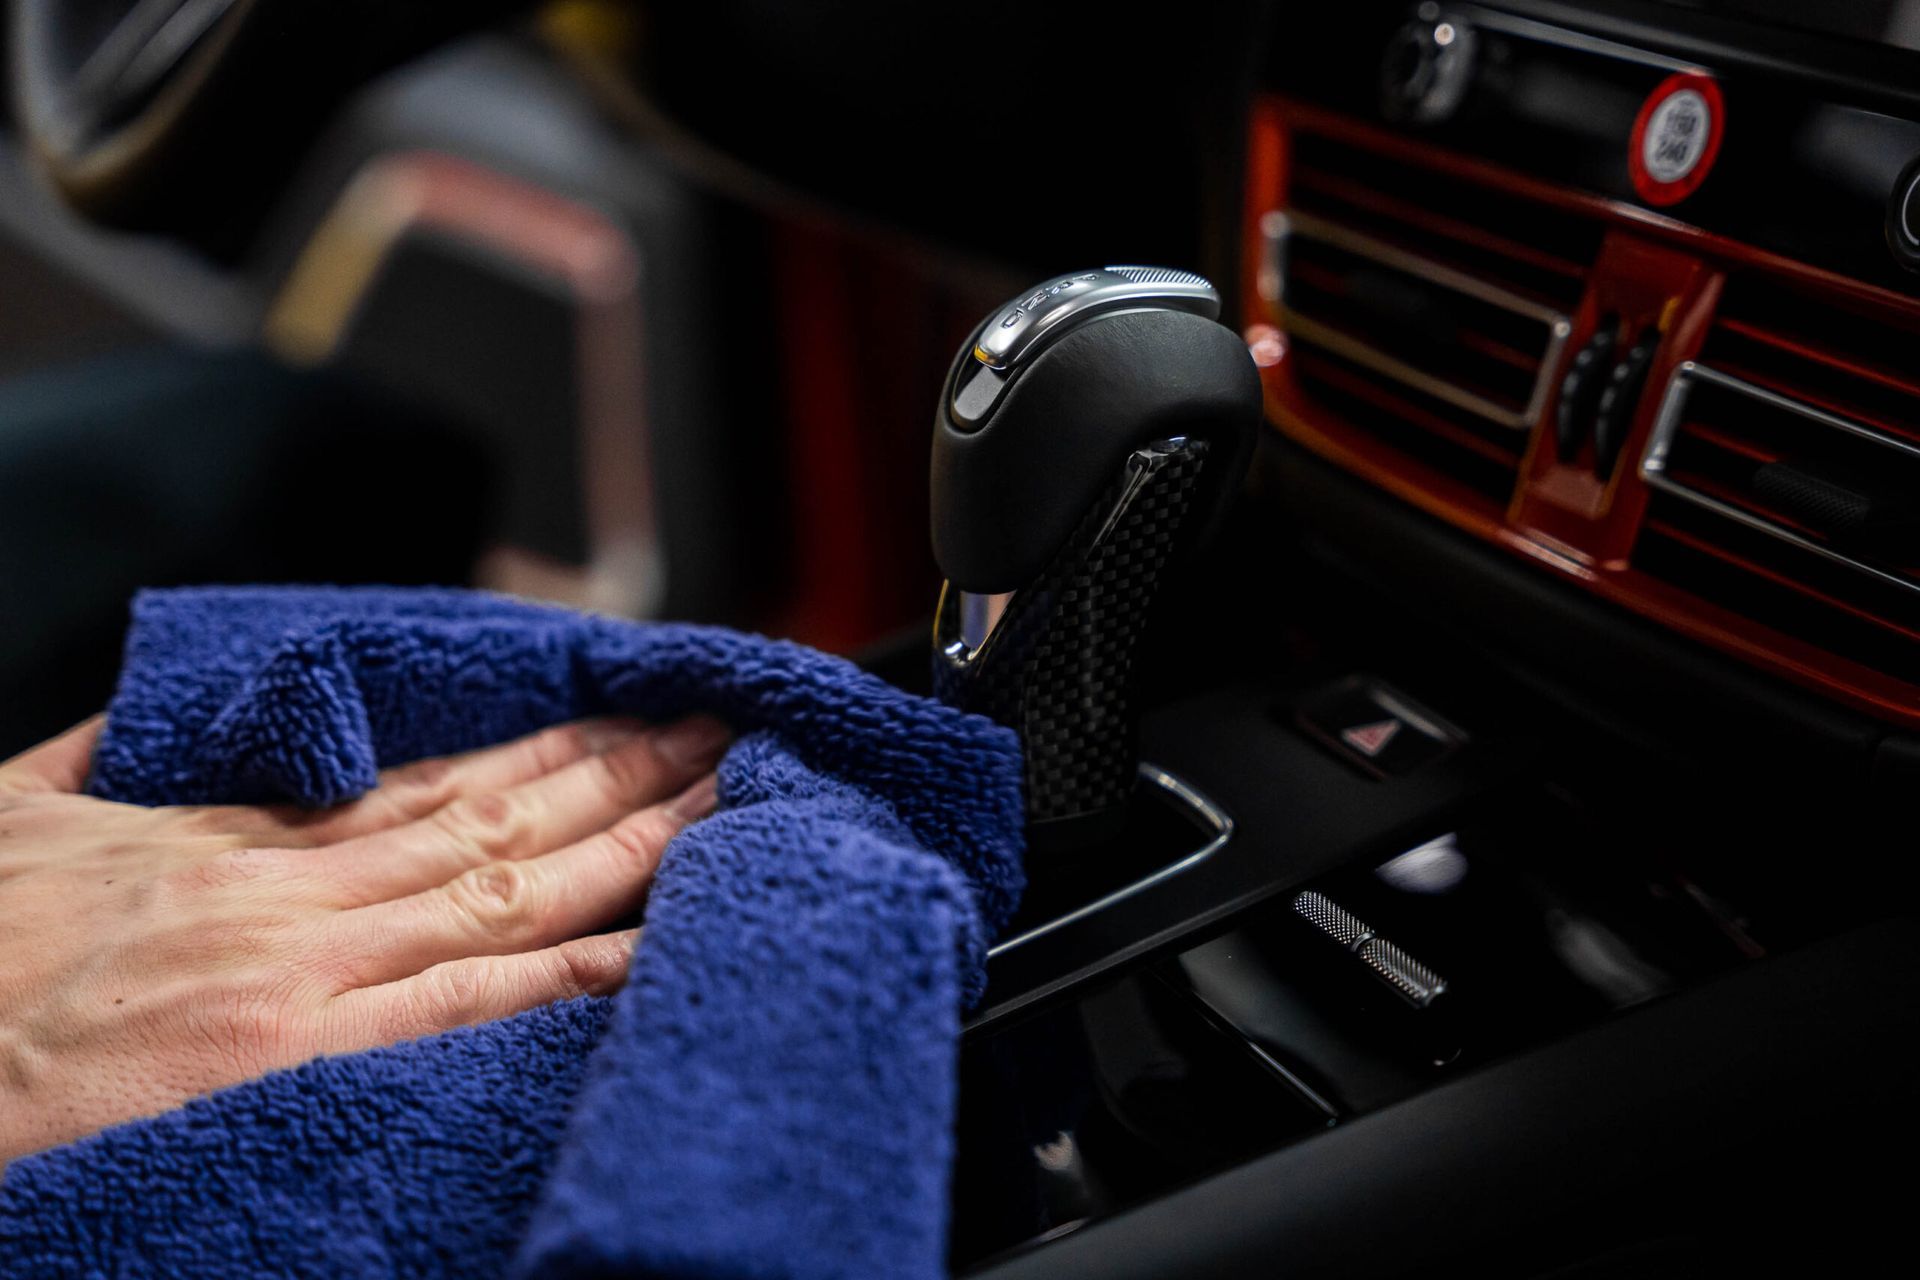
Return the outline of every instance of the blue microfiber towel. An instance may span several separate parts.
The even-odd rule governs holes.
[[[703,627],[630,624],[456,591],[202,589],[142,594],[90,787],[96,795],[142,804],[282,800],[325,806],[365,792],[381,767],[497,742],[566,719],[618,710],[656,721],[709,710],[743,731],[720,767],[721,811],[675,838],[657,874],[629,984],[615,997],[576,1000],[389,1049],[314,1061],[12,1164],[0,1184],[0,1274],[9,1277],[931,1277],[943,1274],[959,1016],[982,987],[985,945],[1011,914],[1021,888],[1020,759],[1009,730],[894,689],[845,662],[797,646]]]

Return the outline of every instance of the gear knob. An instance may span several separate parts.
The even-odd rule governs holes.
[[[1008,304],[984,321],[954,361],[937,415],[932,460],[932,533],[935,555],[947,579],[934,622],[935,687],[945,702],[998,719],[1019,732],[1025,750],[1029,836],[1036,849],[1090,844],[1117,828],[1138,774],[1133,696],[1136,656],[1155,597],[1178,560],[1216,523],[1244,474],[1261,414],[1261,385],[1244,343],[1218,321],[1220,295],[1205,278],[1176,270],[1122,266],[1055,277]]]

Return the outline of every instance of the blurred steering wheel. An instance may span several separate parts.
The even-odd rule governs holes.
[[[216,243],[249,225],[343,95],[357,83],[407,57],[525,6],[524,0],[12,0],[7,50],[16,118],[29,148],[64,197],[96,220],[127,227],[171,230]]]

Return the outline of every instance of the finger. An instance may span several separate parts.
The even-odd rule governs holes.
[[[542,950],[513,955],[476,957],[449,962],[403,980],[342,993],[331,1004],[333,1040],[323,1051],[337,1053],[381,1046],[503,1017],[576,996],[609,994],[623,986],[641,930],[632,930],[575,939]]]
[[[626,718],[597,718],[554,726],[508,743],[461,754],[418,761],[384,771],[376,788],[355,801],[324,810],[308,810],[286,804],[262,806],[180,806],[158,811],[169,821],[184,821],[196,830],[240,843],[303,849],[332,844],[420,819],[459,796],[510,787],[611,748],[644,731],[642,723]]]
[[[341,959],[339,972],[347,987],[366,987],[410,977],[452,960],[535,951],[605,928],[640,908],[668,841],[688,823],[710,813],[715,804],[712,780],[703,778],[671,802],[634,812],[600,833],[551,853],[521,861],[494,861],[473,868],[441,887],[394,901],[340,913],[328,927],[328,953]]]
[[[646,731],[642,723],[623,716],[583,720],[551,727],[511,742],[462,754],[418,761],[382,772],[378,786],[359,799],[333,809],[304,815],[282,809],[275,817],[295,829],[299,835],[285,843],[307,847],[344,841],[417,821],[461,797],[496,792],[530,781],[616,748]]]
[[[94,716],[54,738],[0,764],[0,789],[17,793],[79,792],[84,785],[91,767],[92,756],[104,724],[104,713]]]
[[[325,865],[315,869],[332,887],[330,900],[343,907],[366,906],[445,886],[466,871],[495,862],[539,856],[606,829],[626,815],[671,796],[711,769],[730,737],[725,725],[708,717],[695,717],[643,734],[615,748],[514,788],[463,798],[411,824],[315,852]]]

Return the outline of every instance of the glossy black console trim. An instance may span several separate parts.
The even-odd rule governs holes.
[[[1459,655],[1478,651],[1478,661],[1584,739],[1643,756],[1651,767],[1703,768],[1761,791],[1773,786],[1826,796],[1831,804],[1892,803],[1914,785],[1920,754],[1882,725],[1755,673],[1567,586],[1522,562],[1474,542],[1277,437],[1263,448],[1269,502],[1305,524],[1307,553],[1396,612],[1382,620],[1340,613],[1329,625],[1370,627],[1417,664],[1423,652],[1439,669],[1398,678],[1418,696],[1447,695],[1435,708],[1476,735],[1460,753],[1408,777],[1382,782],[1356,774],[1273,710],[1293,694],[1283,661],[1264,674],[1227,661],[1222,684],[1175,696],[1143,719],[1143,746],[1149,757],[1193,784],[1234,818],[1236,833],[1216,854],[1172,879],[993,959],[986,1000],[968,1023],[969,1034],[1181,946],[1197,945],[1257,903],[1363,857],[1392,855],[1433,835],[1451,815],[1531,774],[1537,742],[1508,724],[1485,734],[1474,705],[1458,707]],[[1269,635],[1278,623],[1245,614],[1217,621],[1241,634]],[[1272,576],[1300,578],[1301,567],[1287,563],[1279,530],[1268,531],[1277,542]],[[1299,609],[1343,606],[1298,601]]]
[[[1277,437],[1264,445],[1264,467],[1275,504],[1307,527],[1307,553],[1397,611],[1383,622],[1336,615],[1329,624],[1367,626],[1403,643],[1408,658],[1467,650],[1586,736],[1598,735],[1656,760],[1825,793],[1838,805],[1850,797],[1890,799],[1911,785],[1920,757],[1896,750],[1886,727],[1744,668],[1554,580],[1523,562],[1478,544]],[[1468,709],[1442,702],[1436,711],[1461,720],[1477,741],[1429,769],[1385,782],[1360,776],[1272,711],[1289,678],[1278,661],[1269,673],[1242,673],[1164,703],[1142,719],[1145,754],[1197,787],[1234,819],[1236,834],[1218,852],[1182,875],[993,959],[986,1000],[968,1023],[970,1035],[1092,980],[1211,936],[1247,908],[1361,857],[1391,855],[1434,834],[1449,815],[1529,774],[1535,744],[1522,732],[1481,733]],[[1267,634],[1277,623],[1245,613],[1216,621],[1241,633]],[[1446,694],[1446,677],[1464,678],[1451,658],[1430,683]],[[1270,573],[1298,577],[1298,570],[1276,562]],[[1415,679],[1409,691],[1425,697],[1429,681]]]
[[[1459,8],[1462,22],[1486,15],[1479,37],[1485,48],[1464,98],[1447,115],[1416,125],[1391,114],[1377,86],[1395,20],[1413,6],[1359,1],[1315,13],[1309,36],[1276,34],[1265,55],[1266,85],[1284,96],[1398,133],[1411,143],[1489,162],[1529,178],[1655,212],[1720,236],[1898,294],[1920,297],[1920,280],[1885,243],[1886,206],[1902,172],[1920,153],[1920,54],[1719,18],[1682,9],[1625,4],[1593,10],[1555,3],[1502,0]],[[1704,161],[1697,189],[1656,207],[1628,158],[1639,114],[1674,65],[1701,66],[1724,91],[1717,159]],[[1341,146],[1325,146],[1308,133],[1295,161],[1306,170],[1337,172],[1347,164]],[[1363,169],[1346,176],[1377,186],[1383,176]],[[1638,22],[1613,21],[1616,14],[1637,14]],[[1714,38],[1683,38],[1696,28]]]
[[[1792,774],[1810,785],[1825,782],[1865,785],[1888,726],[1733,663],[1716,653],[1592,597],[1511,556],[1467,537],[1289,442],[1275,439],[1264,458],[1281,502],[1312,530],[1311,537],[1336,573],[1357,576],[1431,626],[1433,634],[1491,651],[1510,676],[1585,722],[1666,758]]]
[[[1165,882],[996,957],[990,963],[986,999],[966,1026],[973,1035],[1043,1001],[1061,998],[1098,975],[1136,965],[1179,945],[1194,945],[1244,909],[1360,857],[1395,854],[1435,833],[1447,814],[1514,780],[1527,768],[1528,748],[1521,742],[1471,746],[1411,776],[1382,781],[1361,776],[1272,711],[1277,690],[1267,679],[1240,680],[1166,704],[1142,719],[1143,750],[1148,758],[1193,784],[1233,818],[1233,836],[1212,856]]]
[[[1084,1275],[1122,1280],[1179,1275],[1262,1277],[1573,1274],[1595,1276],[1722,1274],[1767,1261],[1763,1274],[1826,1274],[1905,1240],[1905,1179],[1884,1177],[1886,1159],[1904,1160],[1920,1131],[1908,1059],[1891,1048],[1920,1034],[1920,1006],[1911,999],[1911,975],[1920,964],[1920,923],[1902,917],[1727,975],[1531,1053],[1512,1058],[976,1273],[997,1280]],[[1803,1249],[1819,1253],[1819,1272],[1782,1264]]]
[[[1789,26],[1776,26],[1639,0],[1488,0],[1486,6],[1543,22],[1658,51],[1718,68],[1795,79],[1838,100],[1906,114],[1920,113],[1920,53],[1836,37]]]

